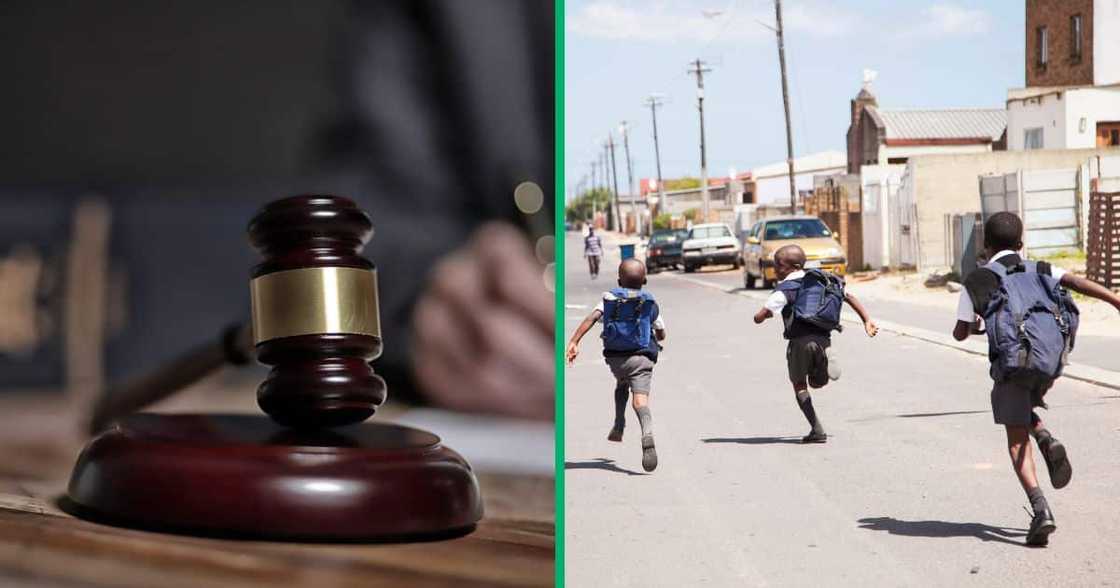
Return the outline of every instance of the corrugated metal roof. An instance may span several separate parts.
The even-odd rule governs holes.
[[[867,109],[882,122],[886,129],[886,139],[958,139],[990,137],[994,141],[998,140],[1003,134],[1007,126],[1007,110],[1001,109],[882,110],[869,105]]]

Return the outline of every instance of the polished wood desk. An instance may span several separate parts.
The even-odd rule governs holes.
[[[218,586],[234,588],[264,586],[551,586],[554,576],[553,478],[478,473],[487,514],[472,534],[451,540],[404,544],[323,544],[268,542],[194,537],[118,528],[77,519],[60,509],[56,500],[64,493],[66,481],[83,439],[61,433],[72,420],[48,413],[42,401],[25,410],[18,403],[0,402],[0,490],[0,586],[117,586],[157,588]]]

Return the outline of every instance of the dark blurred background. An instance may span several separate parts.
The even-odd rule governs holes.
[[[245,227],[256,209],[269,200],[299,193],[335,193],[353,197],[372,217],[376,232],[365,254],[379,266],[385,355],[373,365],[390,381],[391,399],[415,398],[407,357],[411,309],[434,262],[460,245],[484,221],[498,218],[518,225],[531,240],[553,232],[553,3],[527,0],[413,1],[113,1],[5,0],[0,7],[0,391],[87,392],[139,373],[195,344],[214,339],[225,325],[248,319],[248,271],[259,258],[246,242]],[[514,205],[514,187],[527,180],[543,187],[545,202],[539,213],[525,214]],[[261,369],[242,372],[260,379]]]

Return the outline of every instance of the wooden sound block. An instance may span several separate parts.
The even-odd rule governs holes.
[[[299,540],[389,541],[430,539],[468,533],[482,517],[482,504],[476,480],[468,463],[431,433],[394,424],[370,423],[325,430],[301,430],[282,427],[265,416],[138,413],[127,417],[91,441],[80,455],[69,482],[68,498],[76,514],[105,522],[164,531]]]

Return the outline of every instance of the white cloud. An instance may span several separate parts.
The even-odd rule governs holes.
[[[930,37],[962,36],[986,33],[990,29],[991,17],[985,10],[978,8],[968,8],[947,3],[937,3],[923,10],[921,16],[921,24],[912,29],[910,33]]]
[[[656,42],[740,42],[772,39],[772,32],[759,23],[773,24],[774,14],[772,10],[762,10],[767,4],[753,3],[750,7],[736,8],[738,2],[732,1],[726,10],[709,18],[701,10],[713,11],[709,5],[683,5],[677,1],[671,8],[667,3],[629,0],[593,0],[568,16],[566,27],[569,34],[592,38]],[[837,11],[828,4],[815,2],[788,4],[783,15],[787,31],[816,36],[837,36],[850,32],[856,25],[852,13]]]

